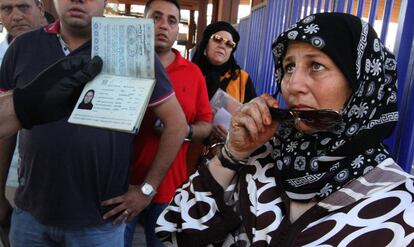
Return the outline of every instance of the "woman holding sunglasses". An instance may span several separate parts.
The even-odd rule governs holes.
[[[210,100],[219,88],[220,88],[242,103],[247,102],[256,97],[256,93],[250,77],[246,71],[242,70],[236,61],[233,55],[237,47],[240,37],[237,31],[227,22],[221,21],[208,25],[203,33],[202,40],[198,45],[191,61],[199,66],[206,79],[209,98]],[[214,126],[213,130],[213,134],[220,139],[225,139],[228,130],[221,126]]]
[[[383,143],[384,139],[392,133],[398,119],[396,82],[397,78],[395,57],[381,42],[371,26],[357,17],[340,13],[322,13],[308,16],[298,22],[279,36],[272,46],[279,88],[288,109],[277,111],[278,103],[269,94],[258,97],[243,106],[233,117],[226,143],[217,157],[213,158],[207,166],[201,166],[177,192],[170,205],[158,220],[157,234],[164,241],[180,246],[387,246],[414,246],[414,177],[403,171],[390,156]]]

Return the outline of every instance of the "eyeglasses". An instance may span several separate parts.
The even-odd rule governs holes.
[[[273,120],[288,125],[294,125],[300,122],[304,123],[308,126],[314,129],[322,131],[328,131],[333,129],[336,125],[342,121],[342,117],[339,111],[325,109],[321,110],[294,110],[275,108],[269,108],[271,115]]]
[[[221,36],[217,34],[213,34],[210,38],[212,40],[217,43],[219,43],[219,44],[224,42],[227,47],[231,49],[233,49],[236,45],[236,43],[235,42],[228,39],[224,38]]]

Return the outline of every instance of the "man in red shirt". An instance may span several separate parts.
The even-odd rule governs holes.
[[[170,79],[179,102],[185,114],[188,125],[188,135],[186,141],[201,141],[210,134],[212,114],[209,102],[205,80],[200,70],[196,65],[181,57],[180,53],[172,47],[177,38],[180,15],[180,5],[174,0],[149,0],[146,5],[144,13],[145,17],[154,19],[155,25],[155,50]],[[153,196],[152,203],[137,217],[128,224],[125,235],[125,246],[131,246],[134,230],[139,216],[145,223],[145,230],[147,246],[163,246],[160,241],[156,238],[154,230],[157,218],[170,201],[176,190],[188,177],[186,159],[189,142],[185,142],[172,163],[168,172],[163,179],[155,195],[153,190],[149,196]],[[162,125],[152,113],[147,111],[138,135],[135,139],[134,148],[134,164],[132,170],[130,183],[138,185],[144,183],[147,172],[150,168],[162,154],[156,152],[160,144],[159,131],[162,131]]]

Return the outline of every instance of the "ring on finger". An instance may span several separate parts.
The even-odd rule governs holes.
[[[128,216],[129,214],[128,210],[126,208],[123,213],[124,214]]]

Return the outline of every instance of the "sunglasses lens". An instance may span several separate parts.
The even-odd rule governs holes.
[[[336,126],[336,125],[342,121],[341,114],[335,111],[331,110],[291,110],[276,108],[269,108],[271,115],[273,120],[283,124],[290,125],[294,124],[295,120],[299,120],[303,122],[310,127],[319,130],[330,130]]]
[[[331,110],[311,110],[309,111],[302,111],[298,112],[298,115],[303,122],[309,126],[319,130],[327,130],[331,129],[341,122],[341,116],[338,112]]]
[[[220,36],[218,35],[213,35],[213,37],[212,37],[215,42],[220,43],[222,43],[220,42],[224,39]]]
[[[236,45],[236,43],[230,40],[228,40],[219,35],[215,34],[211,36],[211,38],[214,42],[218,43],[222,43],[224,41],[226,46],[231,49],[235,47]]]
[[[226,46],[230,48],[234,48],[235,47],[235,43],[229,40],[225,43],[226,45]]]
[[[277,121],[278,122],[283,123],[288,121],[293,122],[293,116],[289,111],[285,109],[275,108],[270,107],[269,109],[273,120]]]

